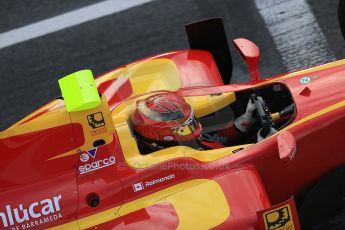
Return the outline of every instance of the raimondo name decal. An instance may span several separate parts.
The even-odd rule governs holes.
[[[137,192],[143,190],[147,187],[152,186],[156,184],[161,183],[166,181],[171,180],[175,178],[175,174],[171,174],[169,175],[158,179],[154,179],[150,181],[142,182],[137,183],[132,185],[134,192]]]
[[[12,230],[27,229],[34,228],[40,225],[48,223],[62,218],[61,210],[59,202],[62,198],[62,195],[57,195],[50,199],[44,199],[40,201],[34,202],[27,206],[23,206],[23,204],[19,204],[18,207],[11,207],[11,204],[7,205],[3,208],[0,209],[0,219],[2,222],[4,228],[8,227]]]

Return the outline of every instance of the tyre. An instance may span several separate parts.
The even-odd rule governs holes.
[[[320,179],[320,180],[307,190],[304,193],[297,201],[297,206],[300,222],[302,229],[323,230],[321,229],[334,230],[344,230],[345,228],[345,165],[342,165]]]

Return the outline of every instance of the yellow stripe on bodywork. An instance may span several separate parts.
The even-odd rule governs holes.
[[[180,75],[178,69],[176,65],[172,60],[164,58],[157,59],[149,60],[142,62],[134,63],[122,68],[111,72],[95,80],[98,86],[99,85],[107,81],[115,79],[124,77],[129,79],[133,91],[131,96],[133,96],[148,92],[160,90],[172,90],[174,91],[179,89],[181,85],[180,79]]]
[[[64,224],[49,228],[49,230],[78,230],[80,229],[78,224],[77,221],[72,221],[74,222],[71,222]]]
[[[316,112],[301,119],[289,125],[283,129],[281,131],[290,129],[306,122],[313,119],[328,113],[340,108],[344,107],[345,105],[345,100],[344,100],[337,103]]]
[[[195,116],[198,118],[202,117],[217,111],[231,104],[236,101],[236,98],[235,93],[231,92],[227,93],[225,93],[214,95],[194,96],[184,97],[184,98],[187,102],[193,109]]]
[[[131,95],[138,95],[143,93],[155,91],[160,90],[178,90],[180,87],[180,76],[176,64],[172,60],[168,59],[156,59],[134,64],[126,67],[126,77],[128,77],[131,83],[133,94]]]
[[[50,229],[58,230],[67,229],[75,229],[70,227],[79,225],[80,229],[86,229],[112,220],[158,203],[167,202],[171,203],[175,209],[179,219],[179,229],[191,229],[197,225],[197,229],[204,228],[212,228],[224,222],[230,216],[230,209],[225,196],[219,184],[213,180],[201,179],[196,179],[181,183],[157,192],[130,202],[126,203],[121,206],[115,207],[87,217],[82,218],[77,221],[75,221],[58,226]]]
[[[50,158],[45,161],[49,161],[55,159],[66,157],[71,156],[78,153],[78,151],[81,151],[78,149],[73,149],[69,151],[62,154],[60,154],[56,156]]]
[[[173,159],[184,157],[192,158],[202,162],[208,162],[216,160],[232,154],[236,150],[250,146],[251,145],[243,145],[205,151],[201,150],[197,150],[186,146],[176,146],[167,148],[145,155],[140,154],[135,138],[132,135],[128,126],[126,122],[122,124],[115,127],[117,132],[123,154],[127,164],[134,168],[144,168],[149,167],[155,164],[159,163]]]
[[[192,180],[178,184],[160,191],[138,199],[110,209],[97,213],[93,215],[82,218],[77,221],[67,223],[53,228],[51,229],[58,230],[68,229],[67,226],[69,226],[73,223],[78,223],[81,229],[85,229],[110,221],[119,217],[130,213],[141,209],[154,204],[170,195],[188,188],[202,183],[209,180],[203,179],[196,179]],[[121,210],[118,210],[121,206]]]
[[[230,208],[222,190],[220,186],[217,182],[211,180],[209,181],[190,188],[166,198],[166,201],[170,202],[174,207],[177,213],[179,221],[179,225],[177,229],[210,229],[215,227],[223,223],[230,215]]]
[[[302,70],[290,73],[287,74],[283,76],[270,79],[261,83],[255,85],[254,87],[264,85],[269,83],[274,82],[281,80],[298,76],[311,73],[314,72],[332,68],[335,67],[342,66],[340,65],[345,65],[345,59],[344,59],[342,60],[341,60],[333,62],[318,66]]]
[[[130,130],[128,122],[130,119],[136,107],[136,101],[148,97],[148,95],[143,96],[131,99],[117,106],[112,113],[116,131],[121,147],[123,154],[128,165],[134,168],[145,168],[164,161],[177,158],[186,157],[193,158],[200,161],[205,162],[213,161],[224,157],[231,154],[235,150],[249,146],[250,145],[245,145],[205,151],[201,151],[185,146],[177,146],[164,149],[155,152],[151,154],[145,155],[140,154],[137,143]],[[184,97],[193,108],[196,117],[202,117],[217,111],[234,102],[236,99],[234,92],[216,95],[194,96],[188,97]]]
[[[287,126],[278,132],[269,137],[262,141],[265,141],[278,135],[283,131],[285,131],[298,126],[304,123],[321,116],[333,111],[337,109],[341,108],[345,106],[345,100],[344,100],[337,103],[316,112],[305,117]]]
[[[24,123],[20,125],[18,125],[19,123],[10,127],[6,130],[2,132],[0,132],[0,138],[4,138],[28,133],[45,130],[50,128],[54,128],[59,126],[66,125],[70,124],[70,119],[69,115],[64,106],[62,107],[61,107],[43,114],[37,119],[34,119],[26,123]],[[30,117],[34,116],[35,115],[30,115]]]

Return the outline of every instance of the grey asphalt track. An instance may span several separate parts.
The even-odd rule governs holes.
[[[262,76],[266,77],[276,75],[288,71],[282,61],[282,55],[276,47],[273,39],[263,19],[252,0],[158,0],[108,16],[5,48],[0,49],[0,130],[4,129],[59,95],[57,79],[77,70],[89,68],[97,75],[131,61],[161,52],[188,48],[188,44],[184,29],[185,24],[198,20],[211,17],[223,17],[230,45],[233,38],[240,37],[245,37],[257,43],[260,48],[262,56],[260,67]],[[0,5],[0,34],[4,32],[89,5],[101,1],[79,0],[40,1],[36,0],[1,0]],[[309,0],[308,3],[326,39],[328,47],[337,59],[345,58],[345,46],[338,27],[337,18],[337,0]],[[247,70],[238,56],[232,48],[232,54],[234,58],[234,75],[233,82],[239,82],[248,80]],[[322,63],[332,60],[332,56],[322,56]],[[299,52],[297,59],[303,60],[307,55]]]
[[[56,97],[60,96],[57,80],[70,73],[83,69],[90,69],[97,75],[141,58],[163,52],[182,49],[188,49],[188,43],[184,28],[184,24],[211,17],[219,17],[223,18],[233,58],[234,69],[232,82],[245,82],[248,78],[248,71],[232,46],[231,40],[238,37],[245,37],[255,42],[260,47],[261,53],[260,73],[264,78],[284,73],[289,69],[309,67],[304,63],[326,63],[332,60],[345,58],[345,43],[338,26],[337,17],[337,10],[338,0],[299,0],[305,2],[309,7],[307,11],[301,10],[299,14],[288,12],[283,7],[277,11],[269,7],[277,4],[289,2],[289,0],[156,0],[112,15],[107,16],[24,42],[0,49],[0,131],[6,128]],[[102,1],[100,0],[0,0],[0,39],[2,33],[37,22]],[[315,49],[311,56],[307,47],[297,41],[302,38],[298,34],[294,35],[289,29],[294,28],[299,28],[295,23],[297,18],[309,17],[311,12],[313,20],[306,25],[306,30],[311,31],[313,37],[320,35],[323,39],[322,44],[323,48],[317,49],[318,41],[312,41]],[[344,211],[338,216],[327,222],[327,226],[336,225],[344,220]],[[270,6],[260,11],[255,3],[259,1]],[[294,66],[286,66],[286,57],[293,59]],[[282,38],[287,43],[277,42],[277,37]],[[320,226],[316,229],[331,229],[328,227]],[[303,39],[310,42],[308,34]],[[288,52],[292,45],[294,52]],[[284,23],[280,23],[281,18],[284,18]]]

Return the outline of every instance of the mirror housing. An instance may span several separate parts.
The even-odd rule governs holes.
[[[238,38],[234,40],[233,41],[235,46],[237,50],[243,59],[246,63],[249,69],[250,73],[251,82],[254,82],[260,80],[259,67],[260,56],[260,52],[258,46],[254,43],[247,39],[243,38]]]
[[[288,131],[284,131],[277,135],[277,137],[278,147],[280,160],[284,162],[284,163],[288,163],[292,161],[294,158],[296,154],[296,141],[293,135]]]

